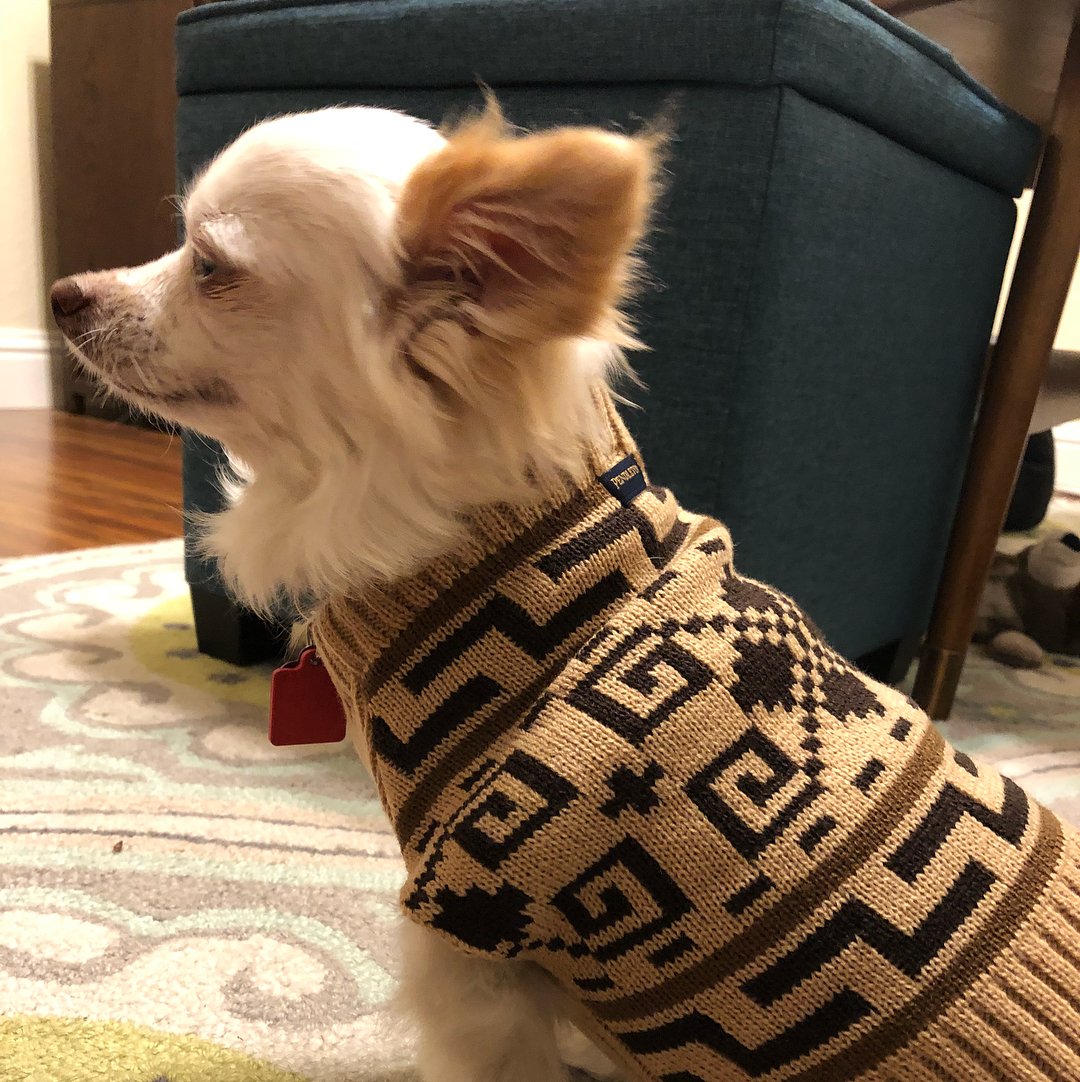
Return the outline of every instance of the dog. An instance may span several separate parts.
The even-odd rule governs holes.
[[[129,403],[220,440],[230,454],[229,507],[203,524],[203,545],[239,598],[265,612],[286,599],[300,606],[400,840],[409,877],[403,890],[403,999],[419,1025],[419,1066],[425,1082],[564,1082],[570,1065],[602,1077],[669,1082],[803,1079],[1067,1080],[1080,1074],[1080,850],[1075,833],[1000,776],[950,748],[910,700],[852,669],[789,598],[736,574],[728,531],[651,483],[609,391],[637,342],[623,309],[641,273],[637,256],[657,194],[664,137],[581,128],[518,134],[492,104],[446,134],[397,112],[353,107],[282,117],[251,128],[207,167],[184,201],[185,243],[146,266],[62,279],[51,290],[55,318],[79,361]]]

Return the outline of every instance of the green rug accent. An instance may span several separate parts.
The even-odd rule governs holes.
[[[190,597],[186,590],[179,595],[168,597],[141,616],[131,630],[130,641],[133,654],[147,669],[169,680],[206,691],[225,701],[245,702],[261,708],[264,704],[267,691],[267,677],[264,669],[240,669],[199,653],[193,642],[194,625]]]
[[[248,1056],[195,1037],[173,1035],[123,1023],[82,1021],[77,1019],[20,1017],[0,1020],[0,1047],[5,1053],[0,1065],[0,1082],[188,1082],[309,1082],[303,1076],[277,1069]]]

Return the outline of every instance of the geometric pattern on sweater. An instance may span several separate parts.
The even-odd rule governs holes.
[[[833,651],[790,598],[735,573],[730,538],[720,523],[681,511],[669,493],[650,487],[626,508],[598,484],[552,486],[534,508],[485,511],[464,551],[383,592],[328,603],[314,631],[401,843],[409,875],[402,898],[406,913],[469,952],[532,961],[547,970],[582,1005],[581,1024],[640,1079],[686,1082],[872,1079],[1080,1079],[1080,866],[1076,837],[1010,781],[949,748],[925,715],[899,692],[868,679]],[[616,449],[596,473],[634,449],[623,429],[615,427]]]

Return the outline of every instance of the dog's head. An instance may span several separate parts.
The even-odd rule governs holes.
[[[490,104],[486,113],[444,136],[404,114],[368,108],[334,109],[273,119],[248,131],[211,163],[184,200],[185,243],[174,252],[141,267],[75,276],[54,284],[51,300],[58,324],[80,361],[130,403],[221,440],[249,480],[243,502],[268,504],[249,508],[247,518],[279,517],[291,507],[306,530],[321,533],[351,531],[322,561],[328,567],[348,561],[375,575],[396,575],[445,546],[464,507],[512,497],[516,488],[553,469],[573,469],[593,431],[592,388],[631,340],[618,310],[633,277],[632,252],[649,216],[657,141],[576,128],[519,136]],[[317,589],[331,577],[312,568],[312,557],[278,552],[282,580],[291,588]],[[232,569],[242,592],[257,600],[269,595],[268,577]],[[341,508],[363,498],[369,524],[346,523]],[[228,561],[231,547],[251,538],[231,538],[223,521],[213,547]]]

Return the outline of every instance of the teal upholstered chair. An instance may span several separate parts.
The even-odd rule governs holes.
[[[677,93],[677,134],[666,195],[648,261],[660,285],[642,298],[636,317],[651,351],[633,359],[649,390],[634,395],[645,409],[628,416],[655,479],[676,489],[684,505],[722,517],[732,529],[742,570],[780,585],[809,610],[838,649],[880,671],[924,626],[961,477],[982,363],[1014,221],[1013,199],[1029,175],[1040,137],[1034,127],[996,102],[939,49],[860,0],[412,0],[234,0],[201,6],[181,16],[178,33],[178,163],[185,179],[243,129],[264,116],[340,103],[392,106],[436,121],[479,102],[478,78],[495,88],[510,118],[525,127],[587,122],[633,128]],[[211,567],[192,553],[187,567],[203,649],[248,659],[269,645],[261,628],[227,599]],[[216,506],[215,454],[193,439],[185,447],[186,503],[201,510]]]

